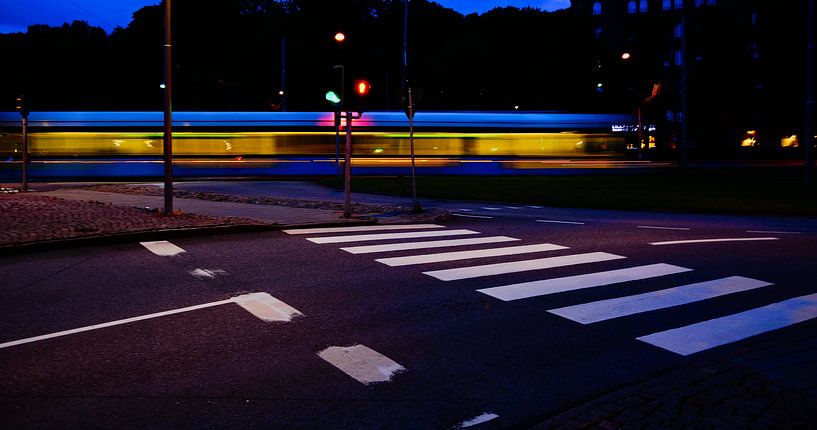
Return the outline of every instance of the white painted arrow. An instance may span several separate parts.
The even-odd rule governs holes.
[[[268,322],[278,321],[289,322],[293,317],[304,315],[283,302],[266,293],[250,293],[228,299],[177,309],[103,323],[39,336],[2,343],[0,343],[0,349],[69,335],[84,332],[120,325],[176,314],[193,311],[216,306],[233,303],[237,304],[263,321]]]

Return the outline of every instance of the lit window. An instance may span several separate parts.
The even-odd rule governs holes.
[[[683,58],[682,51],[678,50],[679,51],[675,51],[675,65],[682,65],[683,63]]]
[[[603,33],[603,29],[601,27],[597,27],[595,30],[595,35],[596,39],[600,39],[601,38]]]
[[[663,0],[663,7],[662,5],[663,10],[670,10],[672,5],[672,0]]]
[[[628,2],[627,11],[630,14],[635,14],[637,11],[636,6],[636,2],[633,0],[632,0]]]
[[[683,28],[682,24],[679,24],[675,26],[674,31],[674,36],[675,38],[679,38],[683,37]]]
[[[602,11],[602,6],[600,2],[595,2],[593,5],[593,15],[601,15]]]
[[[674,9],[683,9],[683,0],[674,0]]]
[[[644,13],[648,11],[648,4],[647,0],[640,0],[639,7],[639,11],[642,13]]]

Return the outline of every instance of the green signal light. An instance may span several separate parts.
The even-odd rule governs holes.
[[[325,95],[325,99],[331,103],[334,104],[340,104],[341,100],[339,96],[333,91],[327,91]]]

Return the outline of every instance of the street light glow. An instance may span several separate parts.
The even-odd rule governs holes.
[[[623,54],[622,52],[621,59],[624,60],[629,60],[631,58],[631,54],[628,52],[624,52]]]
[[[346,37],[344,33],[340,32],[337,32],[334,37],[334,38],[337,42],[341,42],[345,41]]]

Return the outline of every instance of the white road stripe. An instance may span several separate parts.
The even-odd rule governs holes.
[[[238,304],[259,318],[265,321],[289,321],[292,316],[301,315],[301,313],[266,293],[251,293],[224,300],[140,316],[134,317],[63,331],[8,342],[0,343],[0,349],[23,344],[44,340],[115,326],[187,312],[233,303]],[[290,314],[286,318],[285,314]],[[271,307],[276,309],[267,309]]]
[[[167,241],[151,241],[149,242],[140,242],[140,244],[153,253],[160,256],[174,256],[186,252],[185,250]]]
[[[747,233],[768,234],[801,234],[801,232],[797,231],[773,231],[753,230],[748,230]]]
[[[251,293],[236,297],[232,300],[246,310],[258,318],[266,322],[289,322],[293,318],[299,316],[304,316],[301,312],[272,296],[267,293]]]
[[[476,290],[504,301],[510,301],[582,289],[602,286],[674,274],[693,270],[687,268],[661,263],[608,271],[572,276],[535,281]]]
[[[688,231],[692,229],[685,227],[674,227],[652,226],[646,226],[640,225],[636,228],[647,229],[669,230],[675,230]]]
[[[492,236],[486,237],[432,241],[410,242],[399,243],[380,245],[374,245],[339,248],[345,251],[354,254],[362,254],[384,252],[420,249],[425,249],[449,247],[506,242],[521,240],[519,239],[505,236]]]
[[[465,212],[471,212],[474,210],[472,209],[465,208],[462,208],[458,209],[458,211]]]
[[[532,205],[530,206],[526,206],[526,207],[534,209],[541,209],[544,207],[540,206]]]
[[[198,269],[188,271],[189,274],[196,277],[207,278],[213,279],[217,276],[222,276],[227,274],[227,272],[223,270],[219,269],[202,269],[198,268]]]
[[[292,235],[314,234],[331,233],[357,232],[364,231],[376,231],[399,230],[424,229],[445,228],[441,225],[431,224],[405,224],[401,225],[378,225],[362,226],[340,227],[294,229],[283,230],[283,232]]]
[[[495,217],[488,216],[470,215],[464,214],[452,213],[453,216],[464,217],[470,218],[487,219],[492,219]]]
[[[536,220],[536,222],[547,223],[564,224],[583,225],[586,223],[580,222],[569,221],[551,220]]]
[[[521,207],[511,206],[506,206],[503,208],[507,209],[516,210],[522,209]]]
[[[636,338],[639,340],[684,356],[727,344],[760,334],[812,319],[817,317],[817,294],[812,294],[791,299],[739,313],[657,333]]]
[[[377,259],[378,262],[391,266],[400,266],[469,259],[521,254],[566,249],[568,247],[552,244],[536,244],[520,246],[463,251],[418,255]]]
[[[728,238],[708,239],[686,240],[655,242],[650,243],[650,245],[658,245],[656,246],[665,245],[687,244],[702,243],[732,242],[751,241],[762,241],[779,240],[779,238],[773,237],[755,237],[751,238]]]
[[[613,260],[627,258],[618,255],[601,252],[588,253],[513,262],[474,266],[451,269],[423,272],[425,274],[444,281],[467,279],[479,277],[535,270],[581,264]]]
[[[404,367],[385,356],[363,345],[355,345],[346,347],[332,346],[318,353],[320,357],[356,380],[364,384],[368,384],[380,382],[389,382],[396,373],[406,371]]]
[[[352,242],[382,240],[404,239],[430,237],[452,236],[478,234],[479,232],[468,230],[446,230],[444,231],[414,232],[359,235],[338,236],[307,238],[311,242],[319,244]]]
[[[471,427],[477,425],[490,421],[499,417],[497,414],[485,412],[478,416],[463,422],[455,428],[461,429]]]
[[[502,210],[502,208],[494,207],[482,207],[482,209],[492,211],[498,211]]]
[[[768,286],[773,284],[763,281],[737,276],[681,286],[637,295],[592,302],[549,310],[549,312],[583,324],[588,324],[640,313],[682,305],[730,294]]]

